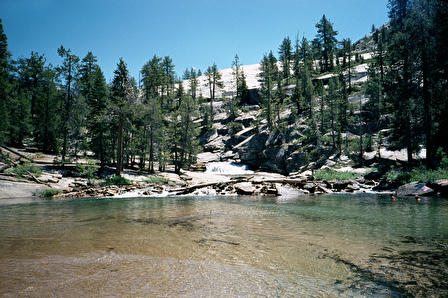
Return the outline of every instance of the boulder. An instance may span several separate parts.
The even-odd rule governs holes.
[[[448,196],[448,180],[446,179],[442,179],[444,180],[438,180],[428,183],[428,186],[434,189],[435,191],[436,192],[445,197]]]
[[[266,161],[261,164],[261,169],[266,170],[270,172],[284,173],[285,171],[285,152],[284,148],[280,147],[273,147],[275,148],[270,148],[263,151],[263,160],[265,160]]]
[[[252,195],[255,191],[255,187],[249,182],[242,182],[244,183],[239,183],[234,185],[234,189],[236,190],[237,194],[244,195]]]
[[[341,191],[345,189],[346,189],[350,182],[348,181],[331,181],[332,188],[336,190]]]
[[[244,129],[235,134],[234,137],[239,141],[237,142],[241,142],[248,138],[249,136],[254,134],[256,132],[255,127],[252,126]]]
[[[277,133],[272,132],[266,141],[265,146],[267,147],[280,145],[284,143],[285,139],[285,135],[282,133],[277,134]]]
[[[286,172],[291,173],[299,171],[302,167],[308,164],[308,159],[305,153],[301,152],[294,152],[287,157],[285,163]]]
[[[397,196],[426,196],[435,194],[434,190],[428,187],[423,183],[416,182],[412,182],[401,186],[397,189]]]
[[[204,151],[212,152],[216,152],[220,151],[225,148],[225,142],[230,138],[226,136],[219,136],[212,141],[208,143],[204,146]]]
[[[202,147],[203,146],[208,143],[209,143],[218,137],[218,133],[216,128],[208,131],[203,135],[199,138],[199,143]]]
[[[256,121],[256,117],[253,115],[247,114],[240,116],[236,118],[235,118],[234,122],[241,123],[246,127],[251,126],[249,125],[253,124],[251,123]]]
[[[249,165],[252,168],[257,168],[261,165],[262,159],[262,152],[264,148],[264,145],[269,135],[266,131],[263,131],[251,137],[249,141],[240,149],[239,154],[242,163]]]

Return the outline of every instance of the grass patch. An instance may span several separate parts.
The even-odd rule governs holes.
[[[114,176],[107,178],[102,184],[102,186],[121,185],[130,185],[131,183],[131,181],[123,177],[119,176]]]
[[[56,189],[48,189],[44,190],[40,192],[40,196],[46,198],[50,198],[60,193],[61,193],[61,191]]]
[[[38,167],[34,166],[29,163],[24,163],[24,164],[16,166],[17,167],[11,168],[6,170],[6,173],[13,174],[20,177],[26,177],[28,174],[28,172],[35,176],[36,177],[40,177],[42,172],[42,170]]]
[[[167,184],[169,181],[170,180],[164,177],[158,176],[150,176],[145,182],[149,184]]]
[[[323,169],[316,171],[314,174],[314,179],[320,181],[327,180],[327,181],[331,180],[344,181],[348,180],[352,180],[360,176],[360,174],[346,171],[344,172],[339,172],[334,170],[328,169]]]
[[[404,184],[416,181],[423,183],[427,183],[431,181],[444,179],[448,179],[448,169],[444,168],[441,168],[433,170],[424,168],[418,168],[408,171],[397,169],[392,169],[388,171],[386,175],[386,179],[392,182],[396,182],[400,184]]]

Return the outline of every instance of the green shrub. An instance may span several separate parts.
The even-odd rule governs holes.
[[[241,112],[245,113],[249,112],[249,108],[246,106],[241,106],[240,108]]]
[[[387,172],[386,176],[387,180],[401,184],[405,184],[411,182],[417,181],[423,183],[427,183],[431,181],[439,180],[444,179],[448,179],[448,169],[444,168],[439,168],[434,170],[423,168],[425,167],[420,167],[410,171],[397,169],[392,169]]]
[[[107,178],[102,184],[103,186],[120,185],[130,185],[131,183],[131,181],[123,177],[119,176],[114,176]]]
[[[41,191],[40,194],[41,197],[48,198],[52,197],[60,193],[61,193],[61,191],[56,189],[48,189]]]
[[[76,166],[76,168],[78,172],[81,176],[86,178],[90,180],[96,177],[96,174],[99,167],[93,160],[89,159],[87,159],[85,164],[78,163]]]
[[[151,184],[165,184],[169,182],[169,179],[165,178],[166,177],[156,176],[151,176],[144,182]]]
[[[231,122],[227,124],[227,128],[228,128],[230,136],[231,135],[233,135],[245,128],[244,127],[243,124],[238,122]]]
[[[343,181],[348,180],[352,180],[360,176],[360,174],[346,171],[344,172],[340,172],[326,168],[327,169],[322,169],[315,172],[314,175],[314,179],[319,181],[328,180],[326,181],[332,180]]]
[[[33,166],[32,164],[28,163],[24,163],[24,164],[16,166],[16,167],[8,169],[6,172],[8,173],[12,173],[20,177],[26,177],[28,174],[28,172],[37,177],[38,177],[41,175],[42,171],[39,167]]]

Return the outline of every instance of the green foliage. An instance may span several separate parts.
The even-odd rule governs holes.
[[[41,197],[48,198],[50,198],[56,195],[61,193],[61,191],[57,189],[46,189],[44,190],[39,193]]]
[[[274,126],[275,111],[279,109],[276,108],[277,102],[274,93],[274,87],[278,84],[275,82],[279,79],[278,73],[277,60],[271,51],[268,55],[264,55],[263,59],[261,63],[261,70],[260,77],[262,78],[261,87],[261,95],[263,99],[263,115],[267,121],[269,127],[271,130]]]
[[[92,179],[96,177],[96,174],[98,170],[99,166],[96,165],[95,161],[88,159],[87,158],[86,163],[78,163],[76,166],[76,168],[79,174],[83,177],[90,179]]]
[[[416,181],[418,182],[425,183],[432,181],[444,179],[448,179],[448,168],[440,168],[432,170],[433,169],[427,169],[423,167],[419,167],[410,171],[409,170],[405,170],[393,168],[387,172],[386,177],[387,181],[395,182],[399,184],[404,184]]]
[[[346,171],[344,172],[340,172],[326,168],[327,169],[322,169],[315,172],[314,175],[314,179],[320,181],[327,180],[325,181],[335,180],[339,181],[352,180],[360,176],[360,174]]]
[[[324,72],[333,69],[334,52],[336,48],[337,41],[336,36],[338,32],[334,30],[332,25],[330,21],[329,21],[324,14],[322,18],[316,25],[317,31],[316,39],[315,40],[318,44],[318,50],[321,57],[321,67],[322,67],[321,71]]]
[[[234,135],[243,129],[244,129],[244,127],[242,123],[238,122],[231,122],[227,124],[227,129],[228,127],[229,133],[230,135]]]
[[[38,177],[41,175],[42,171],[39,167],[33,166],[33,165],[29,163],[25,163],[17,166],[6,170],[6,173],[11,173],[16,175],[20,177],[26,177],[30,174],[27,173],[30,173],[36,177]]]
[[[151,184],[167,184],[169,181],[170,180],[164,177],[158,176],[151,176],[144,182]]]
[[[121,176],[113,176],[108,178],[102,184],[102,186],[121,185],[129,185],[133,183],[129,180]]]

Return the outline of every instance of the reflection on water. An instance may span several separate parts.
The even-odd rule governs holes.
[[[175,295],[200,296],[294,296],[307,294],[311,296],[425,294],[443,295],[447,293],[448,269],[448,202],[441,199],[428,199],[419,203],[412,200],[390,201],[387,197],[373,196],[338,196],[299,197],[287,200],[248,197],[206,198],[111,199],[60,201],[28,201],[0,204],[0,294],[46,296],[94,296],[131,294],[144,296]]]

